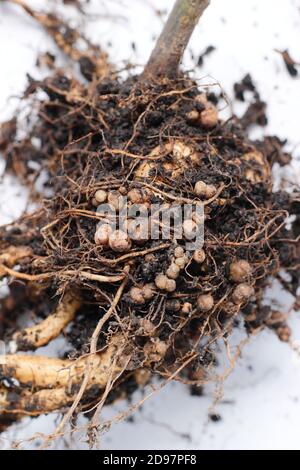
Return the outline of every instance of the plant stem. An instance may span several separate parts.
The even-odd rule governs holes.
[[[142,79],[154,79],[162,77],[175,78],[178,74],[179,66],[183,55],[194,29],[203,13],[210,3],[210,0],[177,0],[164,28],[158,40],[147,64],[142,75]]]

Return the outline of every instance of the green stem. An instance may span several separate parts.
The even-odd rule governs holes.
[[[203,13],[210,3],[210,0],[177,0],[147,64],[142,75],[142,79],[154,79],[162,77],[175,78],[178,74],[179,66],[183,55],[194,29]]]

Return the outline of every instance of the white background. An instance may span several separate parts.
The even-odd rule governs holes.
[[[300,361],[288,345],[280,343],[271,332],[267,331],[254,338],[246,345],[235,369],[225,383],[223,398],[214,410],[223,417],[219,423],[208,421],[208,412],[212,405],[215,385],[206,388],[204,397],[191,397],[187,388],[177,383],[170,384],[147,402],[134,416],[134,422],[123,422],[114,425],[101,439],[100,447],[108,449],[196,449],[300,449]],[[283,138],[287,138],[294,157],[292,168],[280,173],[295,184],[299,183],[299,166],[298,162],[300,137],[299,126],[300,78],[293,79],[288,75],[281,58],[273,49],[288,49],[295,60],[300,60],[300,0],[211,0],[211,4],[194,34],[185,58],[185,67],[192,70],[195,62],[191,58],[191,49],[196,57],[209,45],[217,46],[217,50],[207,58],[203,69],[195,69],[195,76],[202,79],[201,83],[218,82],[228,95],[232,98],[232,84],[250,71],[263,98],[268,102],[269,125],[266,129],[253,132],[256,137],[263,133],[275,133]],[[112,59],[121,69],[126,60],[142,65],[150,53],[154,37],[161,30],[162,20],[155,13],[153,6],[167,11],[172,5],[172,0],[94,0],[88,10],[93,13],[83,24],[92,39],[109,50]],[[25,87],[27,72],[38,75],[35,65],[37,53],[48,50],[57,52],[52,42],[38,25],[17,7],[0,2],[0,120],[8,118],[17,104],[16,98]],[[26,204],[26,192],[9,176],[0,183],[0,223],[6,223],[23,210]],[[13,439],[23,440],[38,432],[47,433],[54,429],[55,421],[50,415],[30,421],[26,419],[1,437],[0,447],[9,448]],[[59,447],[86,448],[84,435],[69,437],[53,446]],[[128,405],[120,402],[104,409],[102,420],[117,414]],[[279,297],[283,308],[289,308],[293,299],[285,295],[276,287],[267,295]],[[300,337],[300,315],[296,313],[291,318],[294,342]],[[55,1],[36,0],[29,3],[39,7],[55,6]],[[74,10],[70,7],[63,9],[68,17],[77,18]],[[233,345],[245,336],[241,332],[234,335]],[[33,447],[37,444],[24,440],[23,448]],[[239,113],[242,106],[233,104],[233,108]],[[133,40],[136,44],[136,53],[130,48]],[[220,353],[221,362],[227,365],[224,356]],[[109,13],[113,18],[103,19]],[[140,397],[136,393],[134,402]],[[62,347],[59,340],[56,347]],[[45,349],[39,353],[47,354]]]

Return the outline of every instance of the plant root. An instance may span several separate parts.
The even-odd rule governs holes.
[[[101,52],[90,47],[84,54],[94,65],[89,81],[54,67],[47,78],[37,81],[31,78],[24,97],[34,100],[37,113],[23,140],[16,138],[19,125],[17,117],[1,128],[0,146],[7,163],[7,171],[12,171],[29,186],[42,172],[47,175],[45,187],[51,186],[54,195],[41,201],[38,210],[0,229],[0,275],[8,278],[9,295],[3,302],[3,316],[13,318],[13,323],[3,322],[3,338],[14,341],[20,349],[34,349],[48,343],[64,330],[69,349],[69,359],[11,354],[0,358],[2,415],[40,414],[69,407],[54,435],[61,435],[71,417],[86,404],[93,411],[92,426],[98,429],[99,414],[104,404],[121,396],[130,397],[133,391],[149,382],[155,376],[165,380],[177,380],[196,388],[211,379],[216,362],[216,343],[223,341],[230,357],[229,334],[239,325],[243,325],[249,334],[254,335],[264,327],[272,329],[282,341],[291,341],[286,315],[261,302],[271,279],[279,280],[284,288],[296,297],[300,276],[300,246],[299,237],[300,215],[299,191],[276,190],[272,172],[274,164],[290,162],[280,140],[269,137],[259,142],[250,140],[247,129],[249,123],[264,122],[263,107],[248,109],[247,120],[234,117],[224,122],[219,113],[221,96],[207,92],[187,76],[143,83],[138,76],[122,80],[111,73],[104,78],[97,66]],[[55,17],[31,13],[50,33],[71,58],[82,63],[74,41],[65,48],[62,38],[62,30]],[[177,236],[174,227],[164,221],[157,207],[168,210],[186,204],[192,207],[192,214],[181,222],[182,234]],[[200,223],[204,231],[203,245],[196,250],[186,242]],[[134,210],[143,215],[141,225],[155,227],[158,237],[135,228],[125,232],[135,221]],[[33,310],[39,322],[36,326],[18,330]],[[104,211],[102,204],[110,205],[118,215],[116,226],[110,225],[114,217]],[[19,301],[9,302],[18,288],[21,292]],[[288,270],[289,280],[283,280],[279,274]],[[39,169],[32,173],[32,161],[36,162]],[[23,0],[11,0],[25,8]],[[55,300],[63,295],[55,311]],[[230,372],[236,361],[231,357]],[[195,213],[201,207],[202,215]]]
[[[10,246],[4,250],[0,255],[0,279],[4,277],[7,273],[6,268],[15,266],[18,263],[25,259],[32,258],[33,254],[32,250],[28,247],[20,247]]]
[[[36,325],[17,332],[13,336],[13,340],[16,344],[18,350],[26,351],[27,350],[33,350],[46,345],[58,336],[70,322],[74,319],[75,315],[81,304],[80,299],[73,294],[65,293],[55,312],[47,317],[47,318]]]
[[[35,416],[64,408],[73,402],[86,371],[87,365],[91,368],[87,388],[87,396],[92,389],[92,397],[104,390],[108,382],[115,379],[124,369],[124,365],[128,364],[128,356],[120,356],[118,352],[123,342],[122,337],[116,337],[111,340],[109,345],[104,351],[74,360],[61,360],[47,357],[14,355],[0,356],[0,368],[1,376],[18,382],[22,388],[14,386],[9,388],[1,387],[0,392],[0,413],[16,414],[20,416],[27,414]]]
[[[72,394],[68,393],[66,389],[62,388],[59,388],[51,390],[41,390],[36,392],[26,391],[22,390],[19,394],[8,390],[3,387],[0,391],[0,409],[3,414],[13,415],[14,420],[22,418],[24,416],[38,416],[42,414],[49,413],[68,406],[72,401]]]
[[[111,363],[117,348],[117,338],[107,348],[104,352],[87,356],[76,360],[64,360],[40,356],[26,356],[9,354],[5,356],[0,356],[0,368],[1,376],[11,379],[16,379],[22,386],[37,388],[49,388],[70,387],[81,382],[86,370],[87,363],[90,363],[92,372],[89,379],[88,385],[96,384],[100,387],[105,387],[107,380],[107,373],[109,372]]]

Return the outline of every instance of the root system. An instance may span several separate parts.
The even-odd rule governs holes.
[[[185,74],[173,79],[160,78],[147,83],[134,76],[123,80],[115,75],[103,52],[88,43],[84,56],[76,48],[74,35],[55,17],[35,13],[18,0],[14,0],[43,25],[62,49],[81,67],[82,78],[57,69],[54,63],[48,77],[43,80],[30,79],[23,99],[36,111],[29,117],[26,138],[18,139],[18,115],[0,127],[0,144],[7,168],[31,188],[35,198],[39,196],[34,183],[43,175],[43,190],[52,196],[40,200],[38,210],[0,229],[0,277],[8,281],[10,292],[3,301],[0,320],[3,338],[9,341],[13,353],[0,361],[0,413],[5,424],[26,414],[35,416],[71,406],[59,428],[60,431],[74,412],[93,407],[99,412],[105,401],[129,394],[136,388],[143,387],[154,375],[163,379],[178,379],[194,387],[209,381],[215,362],[214,344],[222,338],[226,340],[237,323],[243,323],[249,335],[265,327],[273,329],[282,341],[289,341],[291,332],[287,324],[287,312],[280,312],[263,302],[266,287],[277,277],[294,296],[298,287],[300,271],[298,238],[300,216],[299,193],[274,189],[272,166],[289,162],[279,139],[272,136],[256,143],[249,139],[247,128],[258,121],[257,106],[250,109],[246,118],[240,119],[234,116],[225,121],[219,117],[217,95],[201,88]],[[127,210],[147,211],[153,203],[169,208],[174,203],[201,206],[204,212],[204,246],[194,251],[186,248],[188,233],[200,222],[194,219],[184,222],[184,239],[139,237],[138,226],[132,236],[125,236],[120,227],[111,231],[107,215],[100,212],[103,201],[120,210],[127,204]],[[16,351],[33,350],[53,340],[64,332],[69,345],[68,359],[17,355]],[[35,326],[20,327],[19,320],[33,311],[35,315]],[[283,270],[289,273],[288,281],[281,278]],[[159,234],[163,234],[163,223],[158,222]],[[95,417],[90,421],[95,428],[99,424]]]

